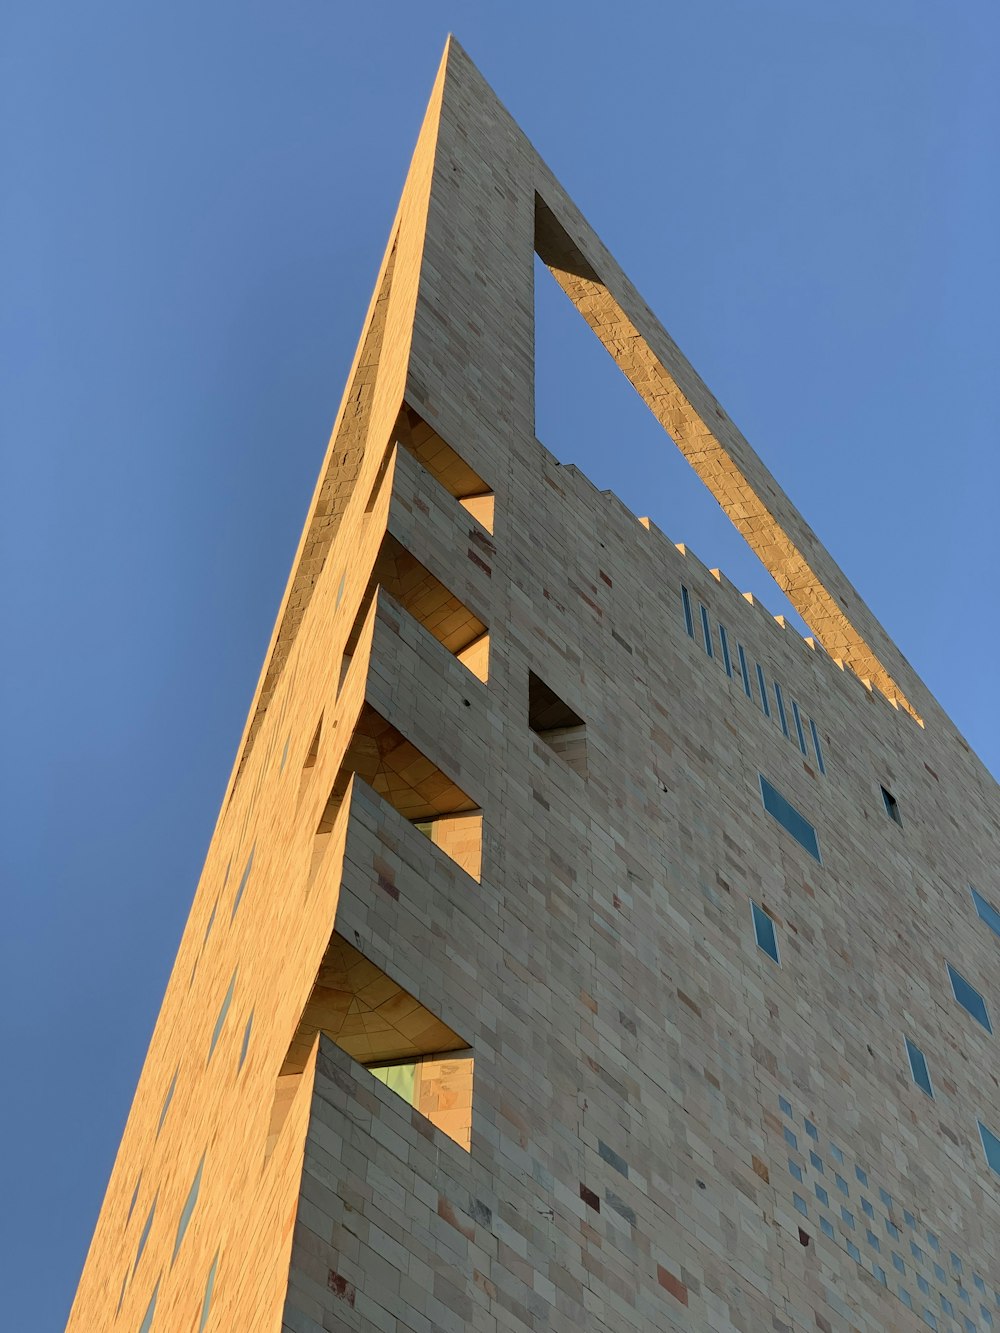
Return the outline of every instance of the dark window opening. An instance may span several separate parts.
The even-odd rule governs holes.
[[[529,672],[528,722],[531,730],[553,750],[566,764],[583,777],[587,778],[586,724],[582,718],[533,672]]]
[[[898,803],[895,797],[883,786],[879,786],[886,811],[890,818],[899,825],[901,826],[902,822]]]

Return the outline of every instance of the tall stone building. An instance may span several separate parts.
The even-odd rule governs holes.
[[[986,1330],[1000,1324],[1000,1100],[992,1017],[1000,1015],[1000,887],[996,785],[457,45],[445,52],[242,743],[70,1317],[70,1330],[447,1333],[606,1330]],[[536,252],[816,634],[806,640],[545,449],[533,434],[533,265]]]

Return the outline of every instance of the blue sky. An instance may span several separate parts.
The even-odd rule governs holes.
[[[0,7],[2,569],[5,637],[2,877],[5,889],[2,1141],[7,1145],[0,1323],[31,1332],[62,1328],[238,741],[446,33],[453,28],[658,314],[985,762],[1000,772],[997,711],[998,419],[1000,17],[986,0],[701,0],[697,3],[341,3],[175,0],[169,5],[34,0]],[[778,612],[783,599],[550,283],[540,293],[539,437]]]

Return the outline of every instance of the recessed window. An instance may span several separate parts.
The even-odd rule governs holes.
[[[737,650],[741,676],[744,690],[747,697],[752,700],[753,696],[751,683],[747,660],[745,651],[742,645],[738,643]]]
[[[213,1259],[207,1278],[199,1326],[199,1333],[204,1333],[209,1317],[219,1258],[218,1250]]]
[[[755,663],[757,681],[760,694],[761,704],[765,716],[770,717],[770,708],[768,698],[765,674],[760,663]]]
[[[528,720],[531,730],[553,750],[566,764],[583,777],[587,775],[586,724],[582,718],[533,672],[529,672],[528,707]]]
[[[786,738],[790,738],[790,735],[782,690],[779,683],[775,680],[774,685],[774,691],[779,720],[783,734]]]
[[[979,1136],[983,1142],[983,1151],[987,1156],[987,1160],[992,1169],[1000,1176],[1000,1140],[992,1130],[987,1128],[981,1120],[976,1122],[979,1127]]]
[[[714,657],[714,652],[710,621],[708,611],[704,604],[699,604],[700,608],[700,617],[705,651],[709,657]]]
[[[369,1072],[466,1150],[470,1150],[472,1094],[474,1071],[473,1051],[465,1050],[437,1056],[425,1056],[413,1061],[368,1065]]]
[[[727,676],[733,678],[733,668],[729,644],[728,634],[725,626],[719,623],[719,634],[723,663]]]
[[[776,963],[780,964],[779,953],[775,927],[773,920],[757,903],[751,900],[751,910],[755,939],[758,947]]]
[[[144,1317],[139,1329],[139,1333],[150,1333],[155,1312],[158,1294],[159,1281],[154,1289]]]
[[[682,585],[681,588],[681,596],[685,627],[687,633],[689,637],[694,638],[694,624],[690,596],[688,589]]]
[[[157,1138],[164,1124],[175,1091],[179,1071],[179,1067],[175,1069],[163,1103],[157,1126]]]
[[[238,970],[238,967],[234,971],[221,1007],[213,1030],[208,1057],[209,1062],[211,1059],[222,1031],[225,1021],[234,993]]]
[[[955,999],[987,1032],[992,1033],[992,1028],[983,996],[949,963],[947,967]]]
[[[880,786],[880,789],[886,812],[894,822],[901,826],[902,822],[898,803],[894,795],[883,786]]]
[[[199,1193],[205,1158],[203,1154],[181,1213],[177,1230],[171,1263],[175,1261],[195,1207]]]
[[[774,818],[819,862],[821,861],[817,835],[814,827],[763,775],[759,774],[760,789],[765,810]],[[779,688],[776,684],[776,695]]]
[[[245,1026],[241,1047],[238,1066],[238,1073],[242,1068],[247,1056],[250,1041],[254,1017],[254,1011],[251,1011]]]
[[[792,710],[797,742],[801,752],[805,757],[807,754],[807,750],[802,722],[799,708],[796,702],[792,699]]]
[[[140,1172],[135,1185],[128,1210],[126,1221],[126,1227],[127,1227],[133,1213],[138,1197],[142,1179],[142,1173]]]
[[[809,725],[813,746],[819,770],[822,775],[826,774],[825,764],[818,730],[814,721],[810,718]]]
[[[906,1036],[904,1040],[913,1080],[928,1096],[934,1097],[926,1059],[923,1052]]]
[[[231,921],[234,919],[241,902],[242,897],[245,891],[252,869],[255,852],[255,844],[251,850],[236,893],[231,911]]]
[[[982,897],[974,887],[970,885],[970,890],[975,908],[979,916],[991,929],[996,934],[1000,937],[1000,912]]]
[[[152,1203],[141,1233],[137,1248],[136,1258],[133,1267],[133,1274],[135,1273],[147,1243],[154,1220],[158,1197],[158,1193]]]

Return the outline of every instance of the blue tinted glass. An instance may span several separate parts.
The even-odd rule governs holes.
[[[922,1315],[925,1323],[931,1328],[936,1330],[939,1327],[935,1316],[929,1309],[925,1308]]]
[[[935,1263],[933,1266],[935,1275],[938,1281],[944,1283],[946,1279],[945,1271],[940,1264]]]
[[[905,1266],[904,1262],[899,1254],[893,1251],[892,1257],[892,1261],[895,1268],[901,1273],[905,1273]]]
[[[818,731],[814,721],[810,719],[809,725],[813,745],[820,773],[825,775],[826,771],[824,759]]]
[[[862,1184],[867,1186],[869,1182],[866,1172],[859,1166],[855,1166],[855,1174],[858,1181]]]
[[[792,704],[793,719],[796,731],[797,740],[800,750],[803,755],[807,755],[807,749],[801,719],[800,712],[797,704],[793,699]]]
[[[763,670],[759,663],[755,663],[756,677],[760,694],[761,704],[765,716],[770,717],[770,708],[768,699],[766,682]]]
[[[908,1210],[904,1210],[904,1220],[907,1226],[911,1228],[915,1228],[915,1218]]]
[[[827,1191],[817,1183],[814,1187],[814,1190],[817,1198],[825,1207],[829,1207],[829,1197]]]
[[[831,1154],[838,1163],[843,1164],[844,1162],[844,1154],[837,1146],[831,1143],[830,1146],[830,1150]]]
[[[149,1333],[152,1326],[157,1301],[159,1281],[153,1292],[144,1317],[139,1329],[139,1333]]]
[[[803,1177],[801,1168],[791,1159],[789,1159],[788,1164],[790,1174],[798,1181],[802,1181]]]
[[[906,1049],[914,1082],[929,1096],[933,1096],[933,1092],[926,1060],[921,1050],[907,1038],[904,1038]]]
[[[876,1251],[880,1251],[880,1242],[877,1236],[869,1229],[866,1233],[868,1242]]]
[[[825,1174],[825,1166],[822,1159],[814,1151],[810,1151],[810,1161],[813,1167],[821,1174]]]
[[[714,651],[709,617],[707,609],[703,604],[699,604],[704,646],[706,652],[709,657],[714,657]]]
[[[782,1096],[779,1096],[779,1107],[784,1114],[790,1118],[793,1114],[793,1110],[790,1102]]]
[[[214,1258],[207,1278],[202,1310],[199,1325],[199,1333],[203,1333],[208,1321],[210,1311],[214,1285],[219,1257],[218,1251]]]
[[[805,1201],[797,1193],[793,1193],[793,1201],[795,1209],[804,1215],[808,1216],[807,1207]]]
[[[213,1030],[208,1057],[210,1061],[223,1027],[233,996],[238,969],[237,967],[233,974]]]
[[[737,644],[737,650],[743,686],[747,697],[752,700],[753,696],[746,656],[742,645]]]
[[[861,1256],[858,1247],[848,1240],[846,1247],[849,1254],[857,1263],[861,1263]]]
[[[898,1292],[899,1298],[903,1304],[912,1309],[912,1299],[909,1292],[904,1287],[899,1287]]]
[[[730,678],[733,676],[733,670],[729,644],[728,636],[725,626],[719,623],[719,633],[723,662],[726,673]]]
[[[951,1251],[949,1257],[951,1266],[959,1273],[963,1273],[963,1265],[959,1256]]]
[[[841,1216],[846,1225],[851,1229],[855,1229],[855,1220],[853,1214],[843,1206],[841,1206]]]
[[[689,593],[687,588],[682,585],[681,590],[682,605],[686,632],[692,638],[694,638],[694,624]]]
[[[986,1287],[984,1280],[980,1275],[976,1274],[973,1279],[976,1288],[981,1292],[985,1293]]]
[[[1000,937],[1000,913],[978,893],[974,887],[969,886],[978,916]]]
[[[862,1209],[868,1217],[873,1218],[874,1216],[874,1209],[871,1203],[866,1198],[862,1198],[861,1201]]]
[[[238,909],[250,875],[253,863],[255,851],[255,844],[251,850],[236,893],[231,913],[231,922],[235,916]]]
[[[157,1127],[157,1136],[159,1135],[167,1115],[175,1091],[179,1070],[179,1068],[175,1070],[163,1103]]]
[[[238,1066],[238,1071],[241,1069],[245,1061],[248,1050],[251,1035],[254,1016],[254,1012],[252,1010],[245,1026]]]
[[[771,919],[755,902],[751,901],[752,918],[756,942],[759,948],[767,954],[775,963],[780,963],[774,923]]]
[[[204,1154],[198,1167],[181,1214],[176,1235],[171,1264],[176,1258],[178,1253],[195,1206],[197,1201],[204,1164]]]
[[[899,1239],[901,1234],[899,1230],[889,1218],[886,1218],[884,1223],[886,1232],[894,1239]]]
[[[928,1243],[934,1251],[938,1251],[940,1247],[938,1239],[934,1233],[928,1231],[927,1234]]]
[[[911,1253],[918,1262],[923,1262],[924,1256],[923,1252],[920,1247],[911,1241],[910,1246]]]
[[[796,1134],[786,1127],[783,1131],[785,1139],[790,1146],[796,1149],[798,1147]]]
[[[879,1195],[882,1202],[887,1208],[892,1208],[892,1199],[888,1192],[884,1188],[880,1187],[879,1190]]]
[[[807,1118],[804,1118],[804,1124],[807,1135],[812,1139],[818,1141],[818,1131],[814,1123]]]
[[[774,686],[774,690],[780,724],[783,733],[785,737],[790,737],[782,691],[779,683],[775,681]]]
[[[840,1174],[835,1172],[835,1180],[837,1188],[845,1195],[849,1195],[849,1188],[847,1182]]]
[[[917,1285],[921,1292],[925,1295],[929,1294],[930,1289],[927,1280],[922,1275],[918,1274],[917,1277]]]
[[[825,1217],[820,1217],[820,1225],[822,1230],[830,1239],[834,1239],[834,1229],[829,1220]]]
[[[988,1164],[994,1172],[1000,1174],[1000,1138],[985,1126],[982,1122],[978,1122],[981,1139]]]
[[[887,1285],[885,1270],[878,1265],[873,1265],[873,1274],[876,1278],[883,1286]]]
[[[764,809],[775,818],[818,862],[821,861],[817,835],[814,828],[796,808],[789,802],[760,773],[759,778]]]
[[[992,1030],[984,999],[981,994],[948,963],[947,966],[955,998],[960,1005],[991,1034]]]

